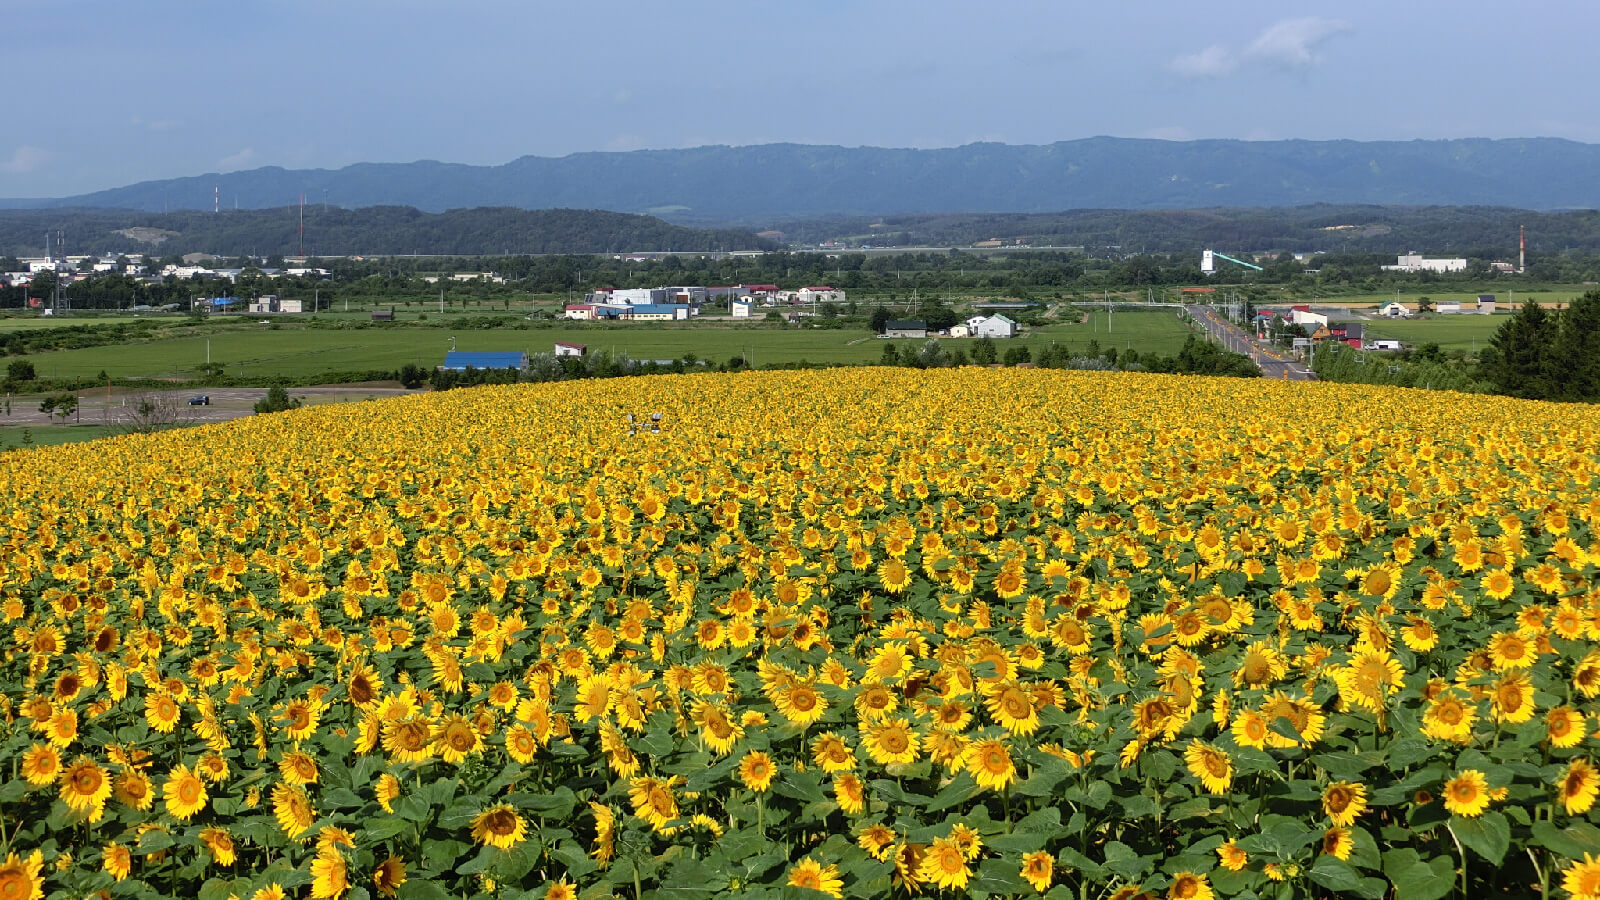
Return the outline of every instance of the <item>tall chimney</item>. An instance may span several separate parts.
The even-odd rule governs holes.
[[[1519,225],[1519,257],[1518,274],[1524,274],[1525,270],[1525,226]]]

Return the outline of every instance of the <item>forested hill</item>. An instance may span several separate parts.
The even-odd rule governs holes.
[[[1201,140],[1184,142],[1103,137],[1041,145],[974,144],[946,149],[890,149],[787,144],[576,154],[560,158],[524,157],[498,167],[430,162],[355,165],[336,170],[288,170],[273,168],[148,182],[71,198],[0,202],[11,207],[70,206],[155,210],[212,208],[218,195],[223,205],[246,209],[282,206],[298,198],[350,208],[390,204],[435,211],[466,207],[577,208],[658,214],[686,222],[755,224],[776,217],[934,212],[1045,212],[1074,209],[1166,209],[1288,206],[1315,203],[1407,205],[1492,205],[1539,209],[1600,208],[1600,146],[1559,139],[1475,139],[1401,142]]]
[[[1600,211],[1539,212],[1502,207],[1441,207],[1343,206],[1322,204],[1291,208],[1168,210],[1078,210],[1045,214],[918,214],[876,217],[832,217],[774,222],[790,243],[892,246],[967,247],[989,241],[1038,247],[1081,247],[1091,252],[1187,252],[1208,246],[1225,252],[1280,250],[1341,253],[1404,253],[1414,251],[1495,259],[1515,257],[1520,227],[1526,227],[1529,252],[1549,253],[1569,249],[1600,251]]]
[[[0,252],[20,256],[42,254],[45,234],[61,234],[66,253],[95,255],[116,251],[161,256],[201,251],[222,255],[295,255],[301,248],[302,214],[307,255],[395,255],[411,253],[461,255],[552,253],[611,253],[633,251],[769,249],[775,245],[743,230],[711,230],[672,225],[652,217],[591,210],[556,209],[532,211],[509,208],[458,209],[436,214],[405,207],[381,206],[350,210],[320,205],[261,210],[154,213],[106,209],[0,210]]]

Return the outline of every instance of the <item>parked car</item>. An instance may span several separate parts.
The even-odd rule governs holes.
[[[193,406],[209,406],[211,402],[208,395],[196,395],[188,399],[188,405]]]

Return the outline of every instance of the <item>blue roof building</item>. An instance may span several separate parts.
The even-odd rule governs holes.
[[[447,353],[441,369],[455,371],[464,371],[469,368],[478,369],[510,369],[525,370],[529,364],[527,354],[520,352],[482,352],[452,351]]]
[[[630,307],[628,311],[623,314],[623,318],[638,319],[680,320],[689,318],[690,312],[689,306],[682,304],[637,304]]]

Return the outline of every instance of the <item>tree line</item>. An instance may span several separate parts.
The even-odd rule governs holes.
[[[1479,359],[1480,371],[1499,393],[1530,399],[1594,402],[1600,401],[1600,290],[1589,291],[1562,310],[1552,311],[1530,301],[1500,327]]]

